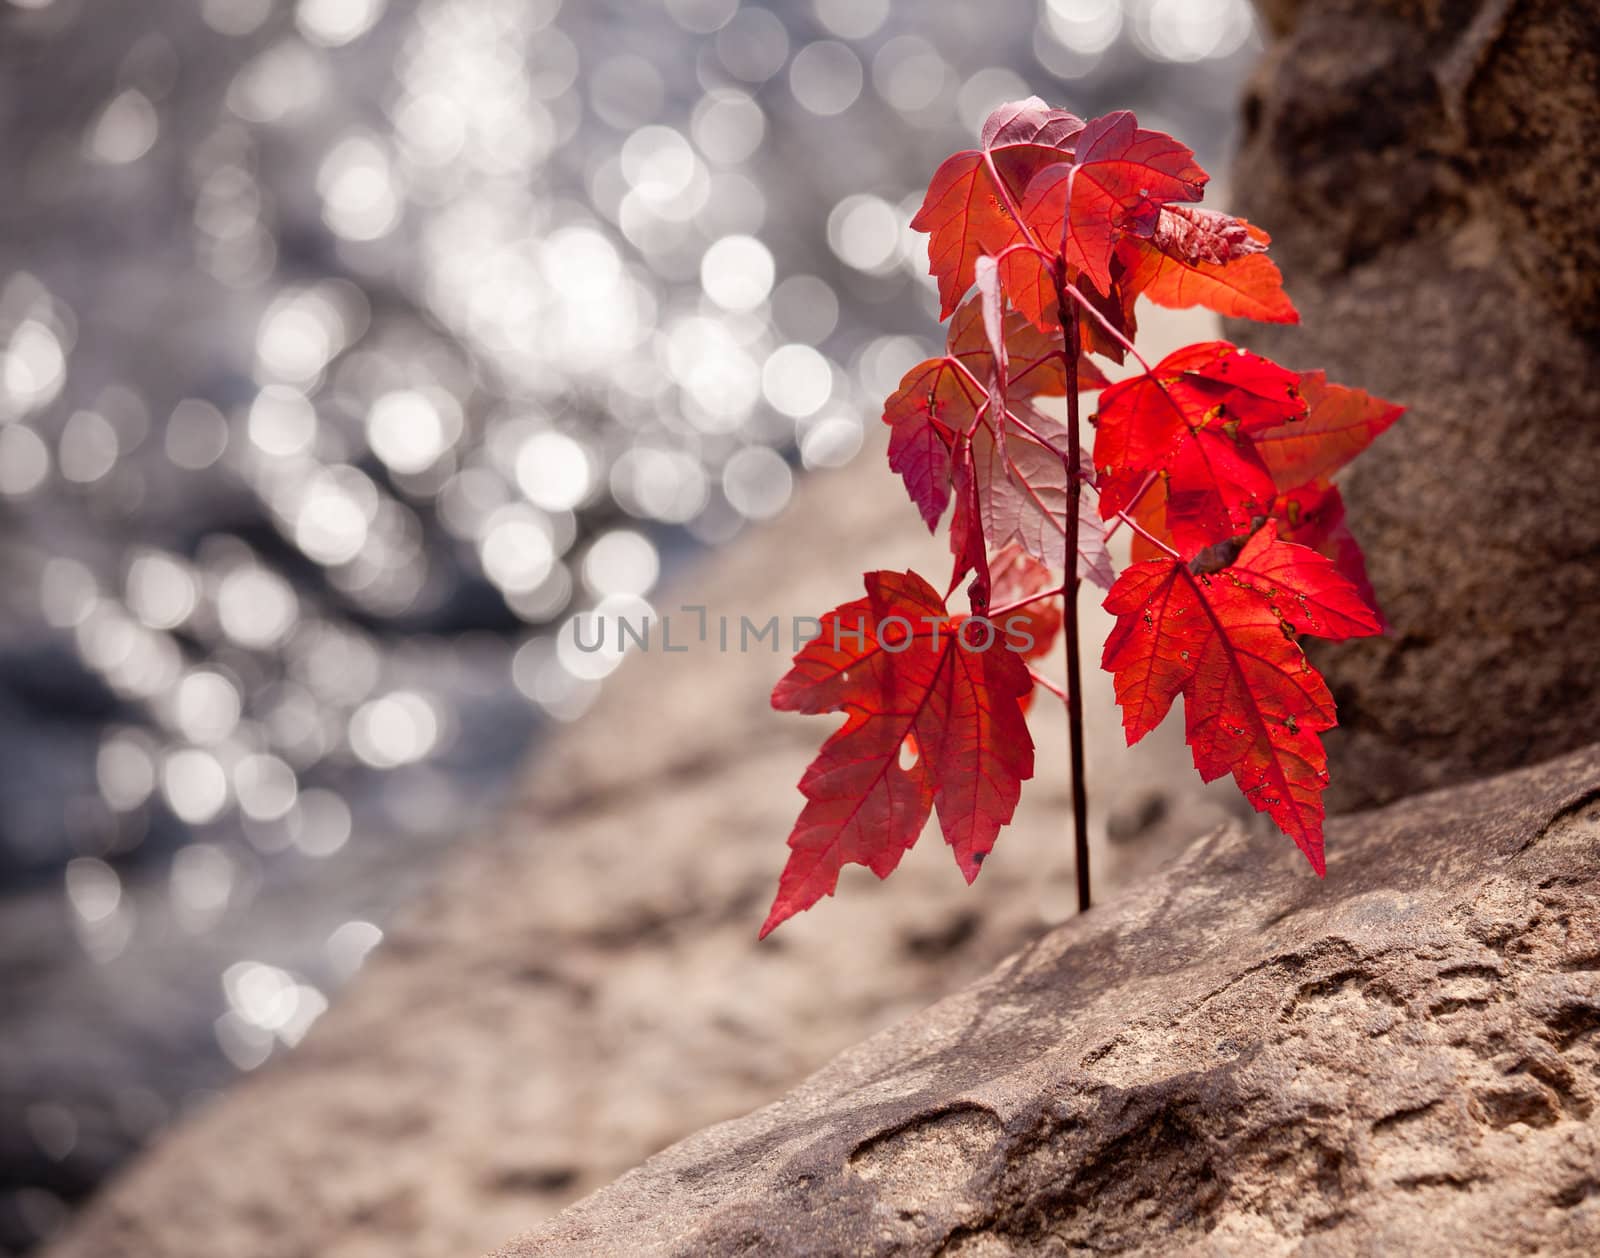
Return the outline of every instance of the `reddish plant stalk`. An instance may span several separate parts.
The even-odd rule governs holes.
[[[1055,263],[1058,310],[1062,325],[1067,408],[1068,449],[1065,460],[1067,483],[1065,574],[1062,587],[1066,670],[1066,694],[1078,911],[1084,912],[1091,906],[1091,895],[1083,725],[1082,679],[1078,613],[1078,532],[1082,493],[1081,440],[1078,385],[1081,347],[1077,315],[1067,296],[1063,261]]]

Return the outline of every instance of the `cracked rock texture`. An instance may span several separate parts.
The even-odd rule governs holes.
[[[498,1253],[497,1258],[590,1254],[1060,1254],[1084,1249],[1133,1253],[1594,1255],[1600,1244],[1600,746],[1527,771],[1418,797],[1330,825],[1338,875],[1318,883],[1274,836],[1225,825],[1140,889],[1027,945],[976,984],[840,1056],[778,1103],[685,1140]]]
[[[1298,369],[1315,367],[1410,406],[1409,414],[1348,470],[1344,493],[1393,634],[1319,652],[1340,709],[1341,730],[1330,737],[1336,805],[1354,806],[1525,764],[1590,742],[1600,701],[1600,654],[1586,625],[1600,557],[1600,164],[1600,5],[1556,0],[1269,0],[1260,5],[1276,36],[1243,107],[1248,136],[1234,174],[1235,210],[1265,225],[1304,324],[1295,328],[1230,325],[1234,337]]]

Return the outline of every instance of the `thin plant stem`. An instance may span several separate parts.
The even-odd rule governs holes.
[[[1029,666],[1029,674],[1037,685],[1053,694],[1059,699],[1065,701],[1067,697],[1065,690],[1038,671]]]
[[[1063,351],[1066,382],[1068,446],[1065,461],[1067,500],[1064,530],[1067,543],[1063,587],[1063,628],[1066,656],[1066,702],[1073,815],[1074,849],[1079,912],[1089,910],[1091,895],[1084,750],[1081,654],[1079,638],[1078,601],[1079,583],[1077,541],[1082,492],[1081,441],[1078,384],[1081,347],[1079,325],[1075,309],[1069,304],[1063,263],[1058,261],[1056,273],[1057,298],[1063,331]]]
[[[1034,594],[1022,597],[1007,603],[991,607],[987,613],[990,619],[995,619],[1021,609],[1034,603],[1059,596],[1061,590],[1052,588]]]
[[[1124,521],[1135,526],[1131,513],[1158,479],[1158,473],[1152,470],[1146,477],[1139,488],[1130,499],[1127,506],[1109,523],[1106,532],[1106,540],[1110,539]]]
[[[1125,511],[1118,512],[1117,519],[1120,523],[1126,521],[1138,536],[1149,542],[1173,560],[1181,559],[1181,555],[1171,546],[1149,531]]]

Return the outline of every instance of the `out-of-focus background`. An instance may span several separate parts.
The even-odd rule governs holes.
[[[0,0],[0,901],[0,1253],[21,1253],[55,1230],[112,1169],[192,1107],[296,1044],[458,838],[492,817],[523,760],[589,705],[617,658],[575,649],[573,618],[588,610],[641,614],[664,571],[783,509],[796,476],[851,460],[886,394],[936,335],[922,238],[906,226],[930,173],[1000,101],[1036,93],[1085,114],[1123,106],[1192,143],[1208,170],[1226,171],[1240,81],[1260,47],[1248,0],[1005,0],[900,4],[879,0],[349,0]]]

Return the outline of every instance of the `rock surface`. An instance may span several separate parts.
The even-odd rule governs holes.
[[[978,983],[839,1057],[779,1102],[682,1142],[499,1253],[498,1258],[588,1254],[1056,1254],[1080,1249],[1157,1254],[1595,1254],[1600,1242],[1600,746],[1534,769],[1336,820],[1329,837],[1336,864],[1320,884],[1271,836],[1225,825],[1147,886],[1024,947]]]
[[[1524,764],[1590,742],[1600,701],[1600,655],[1584,625],[1600,561],[1600,433],[1600,171],[1593,154],[1600,113],[1600,6],[1555,0],[1338,0],[1332,4],[1271,0],[1261,6],[1278,36],[1245,103],[1247,140],[1235,173],[1237,211],[1264,224],[1304,321],[1299,328],[1230,327],[1235,337],[1296,368],[1318,367],[1410,406],[1410,413],[1350,468],[1343,487],[1393,634],[1323,652],[1343,728],[1329,740],[1335,764],[1334,801],[1349,807]]]
[[[670,614],[679,602],[707,605],[711,643],[693,642],[696,615],[674,613],[672,639],[691,651],[637,653],[609,682],[596,708],[542,750],[524,800],[401,924],[300,1047],[167,1138],[101,1195],[51,1252],[59,1258],[422,1258],[483,1252],[695,1130],[769,1101],[841,1050],[960,987],[1073,909],[1064,719],[1057,705],[1036,704],[1039,773],[978,881],[969,889],[933,831],[885,885],[853,867],[838,894],[756,945],[801,801],[794,783],[837,720],[773,713],[766,697],[787,661],[769,638],[740,653],[738,617],[812,615],[860,594],[858,566],[942,571],[947,561],[873,447],[848,468],[806,478],[785,516],[681,579],[657,601]],[[1108,676],[1095,670],[1087,681],[1095,884],[1102,893],[1129,882],[1241,806],[1232,784],[1201,787],[1174,721],[1131,752],[1123,747]],[[1208,320],[1159,316],[1150,327],[1155,353],[1213,333]],[[1093,641],[1110,621],[1086,600],[1086,632]],[[716,650],[718,616],[731,617],[731,650]]]

